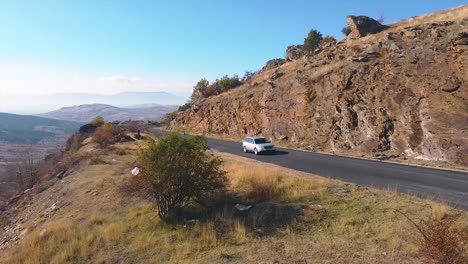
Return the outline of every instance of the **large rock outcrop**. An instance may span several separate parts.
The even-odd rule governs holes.
[[[346,20],[347,23],[351,31],[351,33],[347,36],[350,37],[363,37],[368,35],[378,33],[385,29],[386,27],[377,21],[369,17],[365,16],[348,16]]]
[[[286,48],[285,57],[286,61],[291,61],[296,60],[301,58],[305,55],[304,50],[304,46],[302,45],[292,45]]]
[[[274,59],[267,61],[265,65],[262,69],[263,71],[268,70],[279,67],[280,66],[286,62],[284,59],[281,59],[277,58],[279,59]]]
[[[359,155],[397,155],[437,161],[446,161],[468,167],[468,74],[467,18],[446,22],[430,21],[415,25],[393,25],[388,29],[369,38],[349,39],[324,47],[310,58],[305,57],[255,75],[251,85],[244,85],[230,92],[199,101],[191,108],[179,114],[170,126],[203,133],[211,133],[240,138],[244,136],[261,134],[275,141],[282,140],[311,150]]]

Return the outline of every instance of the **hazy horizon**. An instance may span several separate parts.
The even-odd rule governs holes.
[[[60,108],[88,104],[106,104],[119,107],[126,107],[136,105],[149,104],[172,105],[181,105],[187,101],[190,95],[176,94],[163,91],[152,92],[144,91],[127,91],[123,92],[107,94],[100,93],[59,93],[37,94],[31,94],[27,95],[21,94],[11,94],[0,97],[0,112],[17,114],[30,115],[40,114],[60,109]]]

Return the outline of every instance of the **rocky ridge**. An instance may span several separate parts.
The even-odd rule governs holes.
[[[255,76],[251,82],[226,93],[193,102],[192,107],[176,116],[169,127],[202,133],[213,133],[229,137],[240,138],[246,135],[264,135],[275,141],[284,141],[299,147],[319,151],[357,155],[380,155],[409,157],[433,161],[443,161],[468,167],[468,104],[467,99],[468,59],[468,6],[461,7],[390,25],[379,29],[379,33],[366,32],[365,37],[355,38],[356,36],[320,47],[311,56],[298,58],[264,70]],[[356,23],[357,27],[351,29],[359,31],[362,24]]]

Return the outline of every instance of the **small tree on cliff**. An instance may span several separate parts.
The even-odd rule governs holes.
[[[197,83],[193,88],[193,90],[191,98],[192,101],[196,101],[196,100],[201,98],[206,97],[206,91],[210,84],[209,81],[204,78],[201,79],[201,80],[197,82]]]
[[[163,219],[167,219],[174,215],[177,211],[185,206],[188,202],[193,201],[200,202],[206,200],[214,194],[224,189],[226,182],[226,172],[221,169],[222,160],[207,151],[206,139],[200,136],[192,137],[184,137],[174,133],[161,138],[157,141],[150,140],[147,148],[141,151],[138,161],[141,177],[144,187],[152,199],[154,199],[159,214]]]
[[[316,29],[312,29],[309,33],[307,37],[304,41],[304,50],[308,53],[310,54],[312,52],[319,46],[320,42],[322,39],[322,34],[318,31]]]

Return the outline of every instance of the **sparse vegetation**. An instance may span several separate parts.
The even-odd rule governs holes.
[[[325,37],[320,41],[320,45],[323,45],[321,46],[326,45],[332,43],[336,43],[336,39],[333,37],[331,36],[327,36]]]
[[[109,123],[105,122],[102,125],[97,128],[93,135],[93,141],[98,144],[102,147],[105,147],[115,142],[115,138],[119,133],[119,129],[115,126]]]
[[[242,83],[238,76],[233,74],[232,78],[225,74],[221,79],[217,79],[211,84],[205,79],[201,79],[195,86],[191,98],[194,101],[204,98],[219,94],[235,88],[241,85]]]
[[[172,120],[174,120],[177,115],[177,112],[172,112],[167,114],[166,114],[163,119],[164,120],[164,124],[167,125],[169,125]]]
[[[178,107],[177,112],[181,112],[186,110],[190,108],[191,107],[191,103],[187,103]]]
[[[338,263],[381,263],[387,261],[398,263],[426,263],[419,255],[418,244],[407,236],[415,237],[418,233],[407,220],[395,213],[393,209],[399,209],[422,218],[428,217],[427,203],[414,197],[359,187],[282,168],[277,166],[223,154],[224,162],[222,166],[228,180],[225,193],[205,205],[190,202],[182,209],[183,217],[177,222],[162,221],[153,202],[123,193],[121,187],[130,180],[138,180],[144,177],[129,175],[139,148],[136,142],[115,145],[116,150],[123,149],[128,154],[116,157],[120,161],[114,165],[105,163],[83,168],[68,179],[66,185],[67,195],[63,196],[59,204],[62,208],[45,222],[39,220],[41,216],[32,216],[25,218],[29,230],[27,236],[0,257],[0,262],[8,263],[99,262],[158,263],[217,263],[229,260],[235,262],[271,262],[278,261],[284,263],[323,262],[332,259]],[[253,180],[268,186],[263,199],[256,199],[250,194],[254,187]],[[77,154],[89,151],[94,152],[102,160],[111,160],[104,152],[90,148],[86,140]],[[433,207],[433,214],[440,218],[447,214],[453,214],[454,210],[445,206]],[[465,213],[455,222],[455,226],[465,226],[468,220]],[[249,210],[241,212],[234,208],[237,203],[252,206]],[[41,195],[56,197],[56,190],[44,190]],[[24,208],[38,206],[37,201],[24,202]]]
[[[345,36],[347,36],[352,32],[350,27],[348,26],[344,27],[343,27],[341,31]]]
[[[67,142],[65,144],[65,151],[77,151],[82,145],[83,139],[84,141],[84,137],[81,133],[77,132],[68,138]]]
[[[428,263],[445,264],[449,264],[468,263],[468,226],[460,227],[456,227],[456,222],[461,216],[461,214],[447,214],[448,207],[433,206],[432,215],[425,220],[416,221],[403,212],[399,211],[406,219],[408,219],[415,228],[419,234],[416,239],[416,243],[418,247],[420,255],[428,261]]]
[[[384,14],[380,14],[379,19],[377,21],[382,24],[384,23],[385,19],[383,15]]]
[[[48,175],[50,180],[41,182],[19,199],[13,211],[5,214],[0,209],[0,228],[9,232],[0,232],[0,263],[266,263],[467,263],[468,231],[468,213],[448,206],[388,190],[379,190],[329,179],[223,153],[215,153],[207,150],[205,140],[200,137],[182,137],[176,134],[148,141],[148,145],[142,145],[142,141],[114,144],[115,134],[140,130],[133,126],[110,125],[103,120],[96,125],[88,124],[79,135],[70,139],[65,152],[48,158],[45,173],[40,169],[39,175]],[[292,71],[312,79],[339,68],[348,61],[346,56],[317,67],[309,57],[281,66],[286,78]],[[315,92],[306,92],[310,102],[321,96],[314,88],[321,83],[299,82]],[[217,86],[212,86],[206,80],[200,86],[213,95],[230,90]],[[368,47],[360,41],[350,41],[361,45],[344,43],[339,48],[348,47],[356,53]],[[260,73],[254,80],[266,84],[273,71]],[[286,93],[291,80],[287,82],[271,88]],[[130,171],[137,166],[141,173],[135,177]],[[63,172],[72,173],[69,177],[59,181]],[[173,120],[178,113],[174,112],[167,116],[168,121]],[[319,44],[324,45],[334,40],[325,38]],[[314,71],[302,71],[306,64]],[[227,81],[223,87],[230,87],[233,82]],[[240,82],[250,84],[251,77]],[[404,210],[406,218],[399,216]],[[269,101],[264,91],[259,91]]]
[[[202,202],[225,187],[225,173],[220,167],[222,163],[220,159],[207,153],[206,140],[202,137],[182,137],[177,134],[172,134],[161,138],[156,142],[152,140],[148,140],[148,148],[143,150],[139,156],[139,165],[142,177],[145,179],[145,186],[152,198],[155,202],[158,209],[158,214],[165,219],[172,215],[192,201]]]
[[[15,179],[20,189],[21,190],[25,190],[30,188],[34,186],[39,180],[39,175],[40,177],[39,170],[40,166],[38,161],[34,159],[34,154],[32,151],[32,146],[30,146],[22,151],[22,152],[18,158],[18,161],[11,166],[10,171],[14,176],[15,174]]]
[[[308,35],[304,40],[304,50],[308,53],[310,54],[312,52],[318,47],[322,39],[322,35],[318,30],[314,29],[312,29],[308,34]]]

